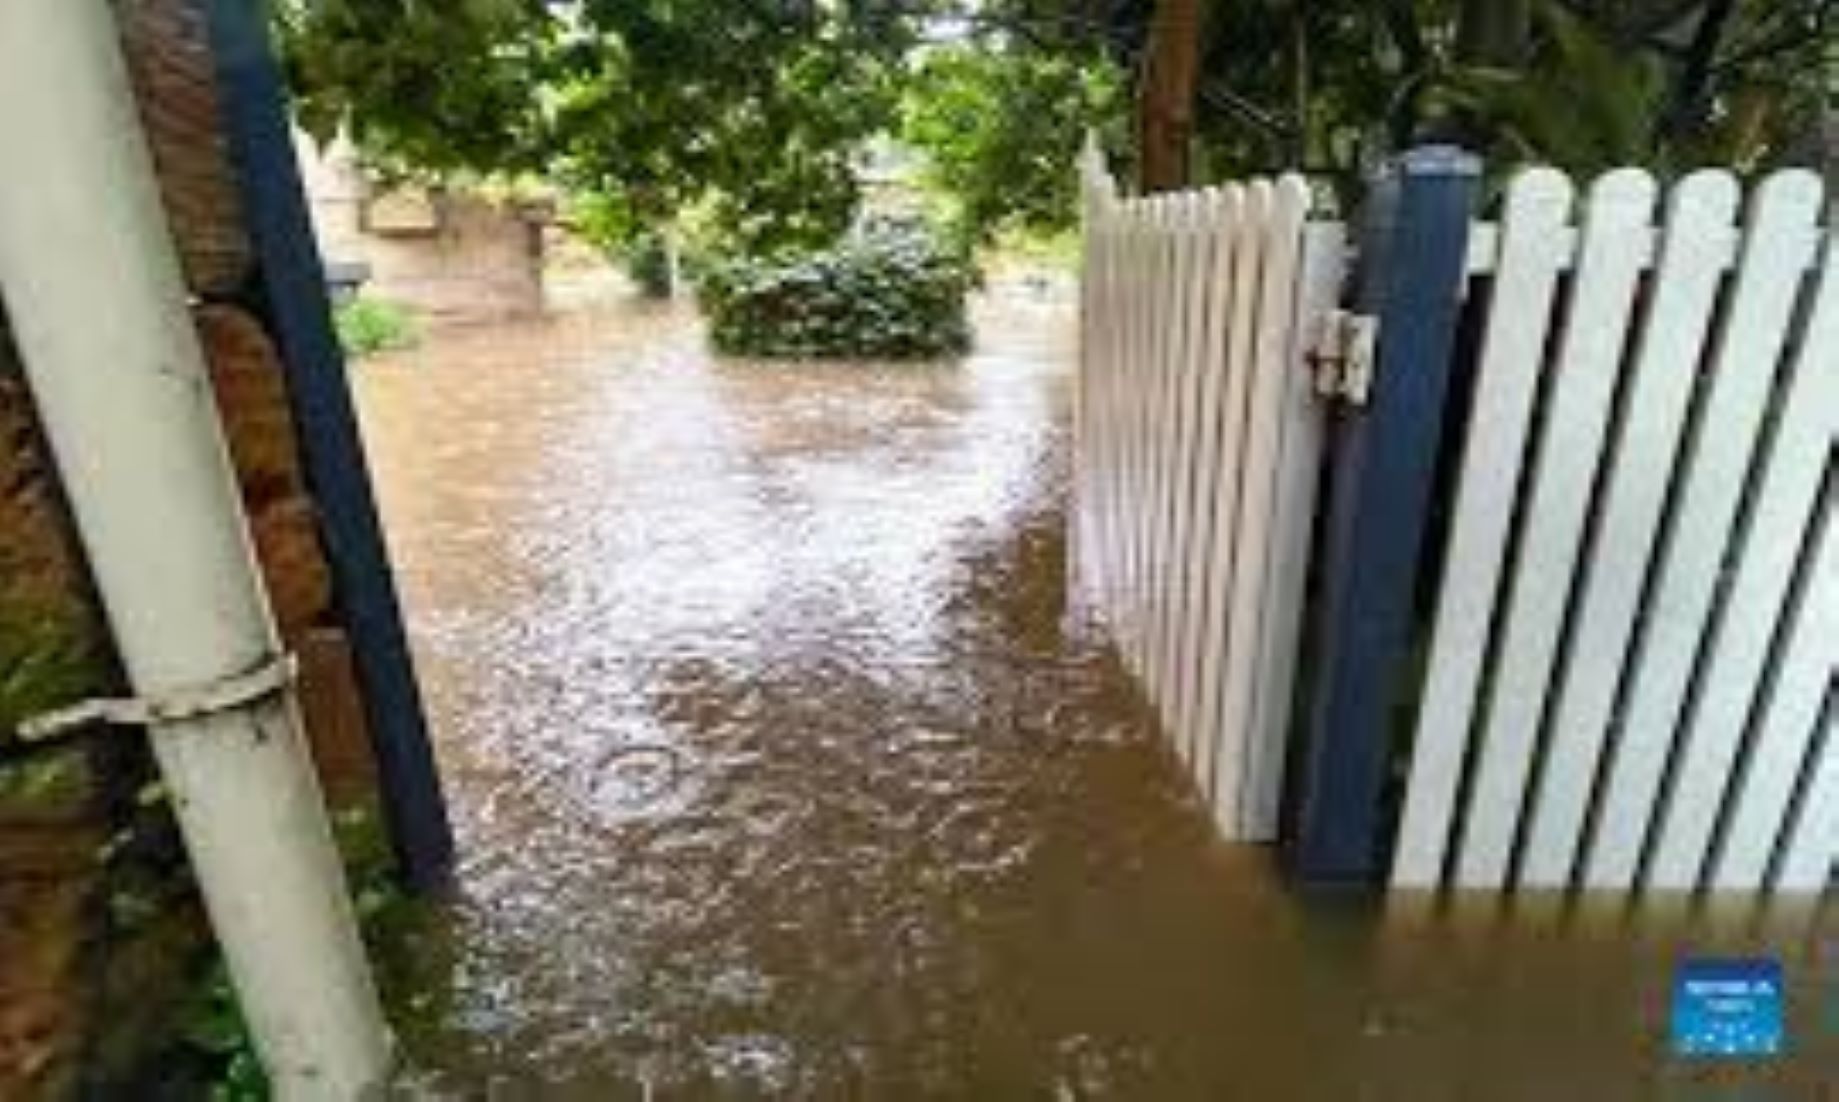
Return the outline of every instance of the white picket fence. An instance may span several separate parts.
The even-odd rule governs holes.
[[[1302,363],[1312,319],[1335,304],[1346,247],[1340,226],[1308,222],[1310,195],[1299,179],[1265,180],[1150,198],[1121,199],[1095,155],[1085,165],[1087,236],[1075,458],[1075,585],[1106,623],[1227,839],[1268,840],[1275,836],[1315,495],[1322,450],[1321,414]]]
[[[1596,180],[1580,200],[1565,175],[1539,168],[1516,177],[1499,223],[1471,234],[1472,291],[1487,293],[1487,320],[1441,581],[1392,880],[1400,887],[1819,890],[1839,857],[1839,742],[1834,670],[1839,663],[1839,513],[1833,479],[1839,416],[1839,243],[1822,221],[1822,184],[1811,172],[1781,172],[1743,196],[1727,172],[1690,175],[1665,194],[1645,172],[1619,169]]]

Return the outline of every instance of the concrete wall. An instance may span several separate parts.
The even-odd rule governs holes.
[[[371,269],[367,293],[407,304],[436,320],[486,320],[534,315],[543,309],[543,211],[457,191],[380,191],[369,183],[349,146],[338,142],[322,150],[312,139],[299,134],[297,143],[322,254],[328,263],[363,263]]]

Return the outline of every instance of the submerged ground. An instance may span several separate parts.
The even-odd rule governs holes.
[[[357,385],[463,850],[460,898],[415,947],[422,979],[395,999],[428,1085],[457,1094],[574,1098],[1571,1099],[1810,1097],[1839,1078],[1839,931],[1813,914],[1760,912],[1698,916],[1486,909],[1436,917],[1296,894],[1258,851],[1215,846],[1102,639],[1063,614],[1064,451],[1072,351],[1068,308],[1017,295],[984,307],[980,352],[961,365],[885,367],[712,362],[689,315],[635,304],[494,329],[439,331],[424,350],[362,367]],[[1791,1060],[1760,1068],[1694,1068],[1664,1055],[1671,963],[1686,950],[1780,953],[1793,980]],[[1727,1094],[1762,1082],[1789,1093]]]

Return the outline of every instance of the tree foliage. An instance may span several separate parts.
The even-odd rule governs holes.
[[[1200,144],[1214,173],[1305,167],[1351,188],[1372,159],[1420,139],[1456,140],[1491,155],[1497,165],[1538,158],[1581,171],[1625,161],[1675,170],[1712,162],[1752,168],[1818,156],[1814,140],[1831,121],[1839,88],[1839,3],[1834,0],[1212,0],[1204,24],[1196,114]],[[986,9],[986,19],[1083,37],[1132,74],[1144,69],[1154,9],[1168,0],[1002,0]]]
[[[540,0],[275,0],[274,16],[301,125],[323,141],[344,129],[374,166],[395,172],[440,175],[468,172],[490,175],[540,172],[546,167],[548,112],[545,99],[534,94],[550,71],[560,29]]]
[[[688,208],[701,205],[747,251],[770,251],[827,242],[847,225],[857,200],[851,157],[858,144],[886,126],[897,95],[891,66],[902,54],[904,23],[783,0],[740,5],[715,0],[589,1],[564,5],[531,0],[285,0],[279,20],[303,122],[322,137],[343,128],[384,171],[498,174],[540,173],[564,187],[618,205],[632,233]]]
[[[1818,131],[1835,88],[1834,36],[1839,34],[1839,8],[1829,0],[1596,0],[1590,3],[1533,0],[1522,34],[1497,46],[1498,56],[1469,56],[1460,51],[1429,55],[1411,109],[1401,123],[1434,133],[1448,131],[1504,161],[1538,158],[1581,170],[1597,170],[1616,163],[1639,163],[1675,172],[1703,164],[1730,164],[1747,170],[1807,158],[1806,139]],[[1488,7],[1471,0],[1462,14],[1471,18]]]
[[[1144,98],[1158,0],[359,0],[275,0],[304,121],[323,134],[344,126],[373,160],[395,170],[544,175],[575,194],[594,196],[597,224],[634,237],[686,214],[740,251],[778,253],[835,241],[859,206],[854,157],[871,136],[893,134],[922,149],[960,229],[973,239],[1010,227],[1051,227],[1070,219],[1069,164],[1085,127],[1097,125],[1121,160],[1138,159],[1126,105]],[[1584,172],[1622,161],[1680,170],[1708,162],[1750,168],[1839,156],[1839,0],[1209,0],[1200,20],[1176,21],[1195,41],[1193,177],[1302,168],[1352,194],[1372,161],[1416,140],[1455,140],[1488,154],[1496,167],[1536,158]]]
[[[1022,43],[998,49],[987,45],[960,44],[930,53],[919,60],[903,101],[900,136],[925,155],[929,182],[944,199],[951,225],[962,239],[979,242],[1005,230],[1049,232],[1065,227],[1076,207],[1075,176],[1068,168],[1085,130],[1116,122],[1122,105],[1122,75],[1097,57],[1045,52]]]

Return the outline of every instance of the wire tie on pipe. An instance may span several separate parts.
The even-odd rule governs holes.
[[[95,726],[143,727],[211,716],[245,707],[286,691],[298,678],[298,661],[292,653],[283,652],[264,660],[251,670],[200,686],[183,687],[143,697],[89,700],[30,718],[18,725],[17,736],[21,743],[43,743],[62,738],[78,730]]]

